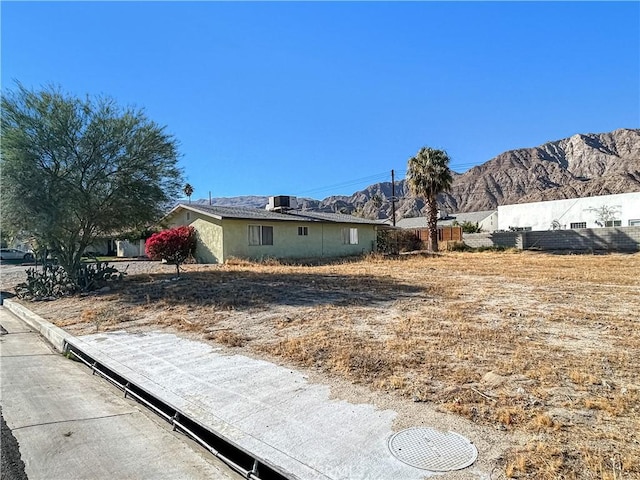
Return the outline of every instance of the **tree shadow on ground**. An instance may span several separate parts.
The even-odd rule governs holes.
[[[363,306],[389,302],[403,298],[425,295],[429,293],[427,289],[402,283],[390,278],[378,278],[367,276],[331,274],[325,275],[314,273],[287,273],[279,274],[259,272],[232,272],[216,271],[212,272],[186,272],[177,280],[168,274],[145,274],[128,276],[117,289],[122,301],[132,305],[157,304],[211,306],[223,308],[246,309],[258,307],[264,308],[274,305],[301,306],[332,305],[336,306],[357,305]]]

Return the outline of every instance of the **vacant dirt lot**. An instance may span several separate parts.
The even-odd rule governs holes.
[[[418,409],[422,405],[465,417],[496,432],[515,435],[519,440],[497,460],[493,478],[592,479],[640,478],[640,255],[559,255],[526,253],[454,253],[386,259],[378,258],[316,266],[285,265],[236,262],[221,266],[187,265],[180,280],[172,280],[175,268],[150,262],[131,262],[125,281],[107,293],[28,304],[31,309],[76,335],[105,330],[168,330],[222,345],[233,351],[307,369],[318,379],[343,385],[342,394],[349,395],[347,385],[385,395]],[[17,277],[3,274],[3,291]]]

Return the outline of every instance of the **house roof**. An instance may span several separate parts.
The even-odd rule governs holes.
[[[378,220],[373,220],[355,216],[335,213],[329,213],[309,211],[291,211],[285,215],[294,215],[306,219],[313,219],[317,221],[321,221],[335,223],[354,223],[363,224],[384,225],[384,221]]]
[[[299,221],[297,218],[284,214],[261,209],[244,207],[215,206],[196,204],[179,204],[168,214],[170,214],[181,208],[201,213],[220,220],[226,218],[256,220],[285,221]]]
[[[263,209],[240,207],[215,206],[195,204],[179,204],[170,211],[167,216],[182,208],[203,214],[220,220],[225,218],[268,221],[318,222],[360,224],[381,225],[380,221],[367,219],[350,215],[294,210],[283,213],[275,212]]]
[[[488,211],[484,211],[461,213],[452,214],[447,217],[448,218],[437,221],[439,226],[450,226],[455,222],[461,224],[465,222],[478,223],[484,220],[488,217],[496,212],[496,210],[492,210]],[[427,228],[427,217],[417,217],[413,218],[405,218],[398,221],[397,226],[404,229],[421,228]]]

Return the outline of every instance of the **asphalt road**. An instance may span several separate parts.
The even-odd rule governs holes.
[[[0,442],[0,457],[1,461],[0,472],[0,480],[27,480],[24,463],[21,458],[17,441],[6,424],[0,408],[1,435]]]
[[[242,478],[224,464],[181,434],[172,431],[170,425],[131,399],[123,397],[122,392],[98,376],[93,376],[84,365],[68,359],[56,352],[42,338],[4,308],[0,306],[0,323],[7,333],[0,335],[0,403],[2,407],[2,479],[58,480],[89,479],[95,480],[132,479],[235,479]],[[22,468],[27,475],[20,477]]]
[[[9,298],[13,297],[13,293],[10,293],[16,285],[26,280],[26,272],[27,266],[10,264],[2,261],[0,261],[0,298]]]

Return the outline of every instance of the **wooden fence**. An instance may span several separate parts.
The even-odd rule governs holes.
[[[438,227],[438,242],[462,242],[462,228],[459,226],[444,226],[442,227]],[[429,241],[429,230],[425,228],[415,230],[415,234],[420,240],[425,243]]]

